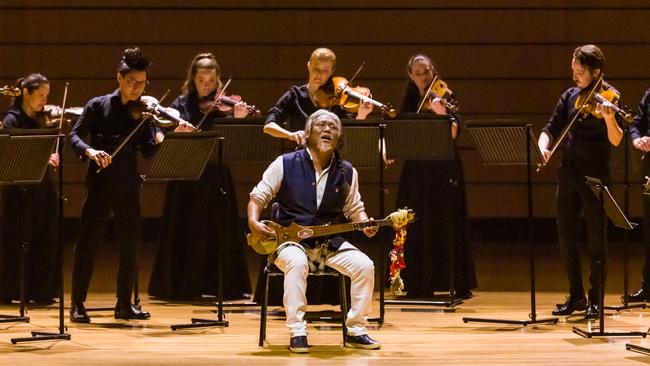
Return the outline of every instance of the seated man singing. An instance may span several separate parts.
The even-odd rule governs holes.
[[[262,179],[251,192],[248,207],[248,223],[252,234],[270,239],[275,238],[275,232],[260,220],[260,213],[275,196],[279,205],[278,224],[286,226],[293,222],[302,225],[321,225],[348,220],[354,222],[369,221],[358,188],[358,173],[349,162],[342,160],[339,153],[343,132],[341,122],[335,114],[325,110],[318,110],[307,119],[305,127],[306,148],[280,156],[272,162],[263,175]],[[369,314],[374,284],[374,266],[369,257],[341,237],[329,237],[324,239],[307,239],[300,242],[283,242],[278,246],[274,263],[284,274],[284,291],[283,302],[291,335],[289,350],[298,353],[308,353],[307,328],[304,319],[307,304],[306,289],[310,263],[321,261],[326,265],[351,278],[351,306],[346,319],[347,333],[344,346],[367,349],[378,349],[382,346],[368,336],[364,318]],[[362,229],[365,235],[372,238],[377,232],[376,225]]]

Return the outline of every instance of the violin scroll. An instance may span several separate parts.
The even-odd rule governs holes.
[[[16,97],[21,95],[21,90],[19,89],[21,88],[4,85],[0,90],[0,94],[7,96],[9,96]]]

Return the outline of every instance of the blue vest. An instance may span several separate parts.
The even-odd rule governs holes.
[[[280,204],[277,220],[280,225],[287,226],[292,222],[306,226],[345,222],[346,220],[343,214],[343,208],[350,189],[353,173],[352,164],[335,156],[329,171],[325,189],[320,206],[317,208],[315,170],[311,159],[305,148],[297,151],[289,153],[283,155],[283,176],[281,186],[277,194],[277,200]],[[331,248],[337,249],[344,240],[338,238],[332,238]],[[313,241],[305,241],[304,244],[313,245]]]

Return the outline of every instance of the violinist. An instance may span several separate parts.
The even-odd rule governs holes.
[[[0,249],[0,300],[7,303],[19,297],[21,242],[26,241],[25,283],[26,301],[33,300],[36,304],[47,305],[54,303],[53,298],[58,297],[57,264],[57,250],[56,245],[57,225],[58,216],[57,197],[52,180],[48,172],[41,183],[19,186],[5,186],[2,191],[2,237]],[[15,100],[13,105],[4,119],[2,124],[5,129],[19,128],[28,129],[49,127],[41,117],[50,91],[50,83],[46,77],[36,72],[16,81],[21,94]],[[48,163],[51,169],[58,167],[59,157],[57,153],[52,153]]]
[[[557,201],[558,210],[557,225],[559,244],[569,283],[569,295],[563,303],[557,305],[553,315],[569,315],[576,311],[585,310],[585,318],[597,318],[599,314],[598,304],[599,300],[598,261],[600,257],[601,238],[606,241],[607,220],[601,209],[597,198],[586,183],[585,175],[598,178],[606,184],[611,182],[609,163],[611,146],[618,146],[623,134],[611,103],[596,104],[594,111],[600,114],[601,118],[596,117],[596,113],[585,113],[576,102],[581,95],[585,99],[601,79],[605,64],[605,56],[601,49],[594,45],[585,45],[575,49],[571,62],[572,75],[575,86],[566,90],[561,96],[550,119],[543,129],[538,140],[538,145],[546,161],[550,155],[550,144],[561,135],[563,130],[574,116],[577,118],[567,137],[558,176]],[[578,242],[579,217],[581,208],[585,218],[590,261],[589,290],[587,299],[584,292]],[[606,255],[602,258],[603,272],[606,268]],[[603,81],[602,88],[612,88]]]
[[[69,134],[70,142],[77,153],[91,160],[87,174],[81,218],[80,236],[74,248],[70,320],[79,323],[89,323],[90,319],[84,306],[93,270],[96,247],[103,239],[112,211],[114,216],[117,241],[120,253],[117,280],[117,301],[114,312],[115,319],[148,319],[150,314],[131,303],[141,232],[140,194],[141,182],[137,164],[137,152],[141,151],[144,157],[150,157],[154,154],[156,146],[165,136],[147,119],[115,156],[110,156],[124,140],[139,124],[127,106],[141,98],[147,84],[150,62],[137,47],[124,50],[118,65],[116,77],[119,88],[112,93],[94,98],[89,101]]]
[[[333,84],[332,78],[336,65],[336,55],[328,48],[319,48],[313,51],[307,64],[309,78],[307,84],[299,86],[293,86],[277,101],[275,106],[269,110],[264,131],[272,136],[290,140],[301,146],[305,144],[305,134],[303,130],[304,124],[308,116],[312,114],[317,110],[323,108],[328,108],[340,118],[355,118],[363,121],[372,110],[374,106],[368,102],[360,102],[356,116],[346,111],[333,101],[327,105],[320,105],[324,103],[319,96],[323,92],[335,98],[336,88]],[[288,130],[281,126],[286,121],[288,125]]]
[[[217,295],[217,263],[223,263],[224,287],[223,293],[226,298],[239,299],[246,297],[250,292],[250,283],[242,246],[243,227],[240,230],[239,215],[233,181],[228,166],[209,162],[206,166],[202,175],[197,181],[170,182],[167,187],[158,249],[148,289],[151,296],[169,300],[194,300],[204,295]],[[187,72],[187,78],[182,88],[183,93],[169,106],[179,111],[181,117],[196,127],[205,118],[200,129],[211,129],[217,119],[225,117],[243,118],[248,115],[250,108],[245,102],[237,102],[226,115],[218,106],[210,106],[223,87],[219,65],[212,53],[201,53],[194,57]],[[218,261],[219,246],[223,246],[224,260]]]
[[[450,290],[449,268],[452,258],[448,257],[448,248],[454,245],[454,284],[456,297],[466,299],[472,297],[471,289],[476,287],[476,277],[468,231],[467,208],[463,172],[459,155],[456,150],[452,161],[423,161],[409,160],[404,163],[397,198],[397,207],[409,207],[418,213],[418,219],[410,226],[408,244],[405,248],[405,260],[407,267],[403,271],[405,288],[408,297],[419,298],[431,298],[435,291],[443,291]],[[451,126],[450,130],[451,138],[455,140],[460,128],[459,117],[447,108],[445,101],[439,96],[426,94],[434,80],[439,80],[436,67],[428,56],[418,53],[410,58],[407,65],[408,77],[399,113],[415,113],[420,109],[420,114],[427,115],[448,116]],[[433,120],[432,123],[447,123],[439,120]]]
[[[643,205],[643,215],[644,219],[643,232],[643,245],[645,258],[642,273],[642,280],[640,288],[634,293],[628,296],[629,302],[645,302],[650,301],[650,195],[647,187],[642,195]],[[634,148],[646,154],[650,149],[650,89],[648,89],[639,104],[637,113],[630,128],[630,134]],[[642,176],[642,181],[648,186],[648,178],[650,175],[650,159],[644,154]]]

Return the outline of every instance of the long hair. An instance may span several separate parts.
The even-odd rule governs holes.
[[[401,105],[400,106],[400,112],[415,112],[417,109],[418,103],[421,99],[419,89],[411,79],[407,77]],[[424,54],[416,54],[411,57],[407,63],[407,72],[410,76],[413,66],[418,62],[428,63],[432,70],[434,76],[437,75],[437,68],[430,58]]]
[[[343,176],[345,176],[345,169],[343,163],[343,159],[341,155],[341,150],[345,145],[342,123],[337,115],[325,109],[319,109],[308,117],[306,121],[304,130],[306,135],[310,134],[313,127],[314,123],[324,120],[331,121],[335,122],[339,130],[339,135],[335,149],[333,159],[335,160],[334,163],[338,166],[340,171]]]
[[[17,107],[21,107],[23,99],[23,89],[27,89],[30,94],[45,84],[50,84],[49,80],[43,75],[39,73],[31,73],[25,77],[21,78],[16,81],[16,85],[21,91],[21,95],[17,96],[14,101],[13,105]]]
[[[306,135],[310,134],[313,128],[313,124],[319,121],[325,120],[329,121],[333,121],[337,125],[339,132],[336,148],[335,149],[337,152],[344,146],[343,131],[342,123],[337,115],[325,109],[319,109],[308,117],[306,121],[304,130]]]
[[[223,85],[220,76],[220,68],[215,56],[211,53],[200,53],[194,57],[188,69],[186,79],[182,87],[182,93],[185,95],[194,94],[197,92],[194,82],[194,78],[199,70],[199,69],[214,70],[217,76],[217,81],[216,90],[220,91]]]

